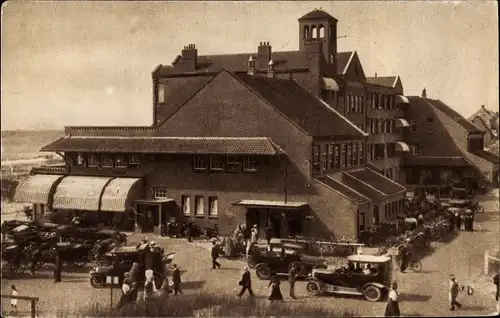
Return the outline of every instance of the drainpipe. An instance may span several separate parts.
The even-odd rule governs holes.
[[[288,164],[286,160],[285,162],[284,169],[284,179],[285,177],[284,184],[284,202],[286,205],[287,201],[288,192],[287,189],[287,168]]]

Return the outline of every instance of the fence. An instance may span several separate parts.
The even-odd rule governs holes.
[[[37,297],[21,296],[17,296],[1,294],[0,296],[1,298],[12,299],[16,299],[20,300],[29,301],[31,302],[31,307],[30,305],[31,311],[31,317],[34,318],[36,317],[36,304],[39,300],[39,298]],[[6,313],[1,313],[4,314]]]
[[[500,270],[500,259],[498,258],[499,254],[497,251],[496,257],[490,255],[488,250],[485,251],[484,260],[484,273],[487,275],[497,272]]]
[[[325,241],[306,240],[296,239],[282,239],[281,241],[284,243],[292,243],[304,245],[304,246],[309,254],[323,256],[346,256],[356,254],[359,248],[365,246],[364,244],[358,243],[331,242]]]

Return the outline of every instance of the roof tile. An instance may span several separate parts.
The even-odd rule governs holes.
[[[350,172],[345,172],[345,173],[378,190],[382,192],[386,195],[391,195],[406,190],[406,188],[399,184],[395,182],[388,179],[382,175],[372,170],[367,168],[362,170]]]

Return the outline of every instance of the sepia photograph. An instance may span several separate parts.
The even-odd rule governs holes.
[[[440,317],[500,315],[499,98],[499,52],[498,3],[494,1],[50,1],[10,0],[1,5],[1,317]]]

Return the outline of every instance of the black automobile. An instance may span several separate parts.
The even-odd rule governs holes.
[[[295,265],[297,270],[297,277],[305,277],[315,268],[327,268],[325,262],[320,258],[308,255],[304,253],[304,247],[297,244],[285,243],[278,239],[273,239],[266,248],[260,248],[256,247],[252,249],[248,259],[248,263],[249,267],[254,268],[258,278],[262,280],[266,280],[270,279],[273,273],[280,274],[287,274],[292,266]]]
[[[385,256],[363,255],[352,255],[347,257],[347,266],[332,270],[328,269],[314,269],[311,274],[306,280],[306,287],[307,291],[310,295],[315,296],[325,293],[340,295],[359,295],[370,301],[375,302],[380,300],[388,294],[389,289],[392,277],[391,258]]]

